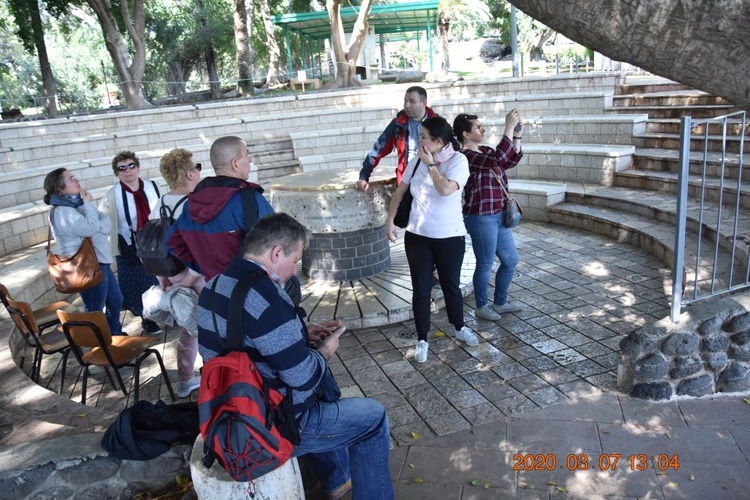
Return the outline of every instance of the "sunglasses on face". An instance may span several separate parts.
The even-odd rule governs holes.
[[[64,180],[65,185],[66,184],[69,182],[74,182],[80,180],[74,175],[71,176]]]
[[[199,173],[202,169],[202,164],[200,163],[196,163],[195,166],[195,170],[199,171]]]
[[[130,164],[123,165],[119,165],[115,168],[117,168],[117,170],[122,171],[129,170],[137,167],[139,166],[135,163],[128,163]]]

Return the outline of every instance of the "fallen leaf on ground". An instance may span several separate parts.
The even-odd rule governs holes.
[[[470,484],[474,486],[480,486],[484,484],[484,481],[480,479],[474,479],[476,480],[472,480]]]
[[[446,336],[444,332],[440,331],[438,331],[435,333],[435,337],[444,337]]]
[[[414,483],[419,484],[423,483],[425,481],[419,477],[414,477],[412,480]]]
[[[419,434],[415,432],[411,432],[411,437],[412,435],[413,439],[417,440],[421,437],[420,436]]]

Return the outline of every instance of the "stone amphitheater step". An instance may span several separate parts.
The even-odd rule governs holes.
[[[286,113],[247,118],[220,118],[209,121],[187,123],[178,125],[170,124],[158,124],[148,127],[126,130],[115,133],[81,137],[74,139],[38,140],[12,146],[0,148],[0,172],[24,171],[31,163],[52,165],[60,163],[85,162],[101,163],[102,153],[112,154],[125,149],[135,151],[147,161],[153,161],[156,165],[161,156],[172,148],[193,146],[199,151],[207,152],[213,139],[223,135],[237,135],[246,139],[249,144],[261,144],[271,138],[285,137],[303,127],[325,128],[336,128],[341,122],[354,123],[387,122],[393,115],[393,109],[384,107],[376,109],[358,109],[314,111]],[[208,162],[207,154],[198,160]]]
[[[563,143],[601,145],[630,145],[633,133],[644,133],[647,115],[599,115],[525,116],[527,126],[525,148],[540,143]],[[335,151],[347,154],[346,151],[355,151],[363,157],[383,130],[383,124],[360,127],[351,127],[318,131],[303,131],[290,134],[295,154],[300,158],[321,155],[323,151]],[[505,129],[504,117],[493,113],[479,117],[485,129],[485,144],[496,144]]]
[[[586,201],[580,202],[571,197],[572,201],[567,201],[550,208],[547,212],[547,217],[550,222],[578,228],[582,230],[602,235],[622,243],[628,243],[642,249],[659,258],[669,267],[674,267],[674,225],[654,218],[650,216],[604,206],[593,205]],[[709,294],[712,284],[712,276],[699,272],[697,286],[695,284],[694,264],[696,260],[696,253],[694,249],[698,248],[698,239],[694,233],[687,232],[685,244],[686,252],[685,290],[685,296]],[[715,269],[716,273],[713,277],[719,286],[731,281],[735,284],[744,280],[745,270],[743,266],[735,264],[734,268],[730,265],[731,255],[721,248],[716,264],[704,255],[699,258],[703,269]],[[703,248],[714,248],[710,238],[703,238]],[[634,275],[638,276],[638,271],[634,270]]]
[[[644,217],[655,222],[665,222],[670,229],[673,238],[676,225],[676,197],[670,194],[638,189],[619,187],[607,187],[592,185],[569,185],[566,194],[566,202],[590,206],[592,210],[605,209],[618,214],[612,221],[614,230],[631,216]],[[700,208],[696,200],[688,198],[687,223],[687,231],[697,235],[699,226],[704,237],[713,242],[717,241],[722,251],[731,252],[736,241],[735,256],[738,263],[747,262],[750,239],[750,211],[740,209],[737,220],[734,216],[734,210],[722,209],[720,219],[718,204],[709,201],[705,202],[702,219],[699,219]],[[552,207],[550,211],[558,210],[562,204]],[[716,220],[721,222],[717,229]],[[668,265],[672,263],[665,260]]]
[[[646,133],[657,133],[680,134],[681,122],[679,118],[666,118],[658,119],[654,118],[647,121],[646,128]],[[743,125],[740,119],[729,118],[727,121],[727,134],[732,135],[740,135]],[[723,124],[713,122],[708,124],[709,135],[719,135],[723,134]],[[696,125],[693,121],[692,134],[703,136],[706,128],[705,123]],[[750,123],[745,123],[744,128],[745,135],[750,135]]]
[[[634,159],[633,168],[643,170],[651,170],[677,173],[679,169],[679,154],[678,150],[664,149],[636,148]],[[730,154],[723,156],[719,153],[709,152],[705,155],[706,175],[719,178],[722,174],[727,178],[736,179],[739,173],[739,154]],[[702,152],[690,151],[689,171],[690,175],[700,175],[703,171],[704,156]],[[747,179],[750,174],[750,153],[743,155],[742,178]]]
[[[690,141],[690,149],[696,151],[703,150],[704,146],[710,151],[722,151],[726,145],[726,151],[732,153],[739,153],[741,146],[746,151],[750,151],[750,137],[745,136],[742,142],[739,136],[731,136],[729,135],[725,138],[720,135],[709,135],[707,138],[705,135],[691,134]],[[680,133],[644,133],[633,136],[632,144],[639,148],[650,148],[679,149],[680,145]],[[743,145],[739,144],[744,141]]]
[[[739,191],[740,207],[750,210],[750,182],[741,182],[738,190],[737,179],[726,179],[722,186],[720,177],[708,177],[704,179],[698,175],[690,175],[688,181],[688,197],[699,198],[704,192],[707,200],[718,203],[721,196],[725,205],[734,206]],[[623,172],[617,172],[614,186],[668,193],[676,195],[678,191],[678,174],[670,172],[661,172],[649,170],[642,170],[630,169]]]
[[[666,90],[661,92],[650,92],[626,94],[618,94],[613,97],[613,107],[641,106],[693,106],[716,105],[725,105],[729,104],[724,98],[705,93],[697,90]]]
[[[596,183],[606,185],[613,183],[615,173],[629,168],[632,164],[632,156],[635,150],[634,146],[577,144],[533,143],[524,145],[525,157],[516,169],[509,171],[509,176],[513,178],[520,177],[524,179],[544,181]],[[330,153],[300,157],[300,162],[304,171],[312,171],[326,169],[360,168],[365,151],[346,151],[338,153]],[[378,168],[395,168],[395,155],[389,155],[379,164]]]
[[[647,114],[651,118],[678,118],[682,116],[690,115],[696,118],[708,118],[720,116],[736,112],[737,108],[731,105],[699,105],[669,106],[668,107],[655,105],[653,106],[644,106],[612,107],[606,109],[607,112],[618,113],[632,113]]]

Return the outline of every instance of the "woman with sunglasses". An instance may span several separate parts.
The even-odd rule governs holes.
[[[200,376],[194,376],[194,367],[198,352],[198,334],[195,316],[199,294],[206,282],[201,274],[186,266],[182,271],[171,277],[157,276],[160,285],[151,287],[143,295],[143,317],[159,323],[181,327],[177,343],[177,360],[179,384],[177,394],[179,398],[187,397],[200,386]],[[163,195],[150,214],[150,220],[161,218],[161,204],[170,209],[174,220],[181,214],[187,200],[187,195],[192,192],[201,179],[201,164],[193,161],[192,152],[179,148],[171,150],[160,159],[160,171],[171,191]]]
[[[115,277],[111,269],[112,257],[109,241],[111,226],[110,218],[104,213],[98,210],[92,202],[93,198],[91,194],[82,188],[79,179],[71,172],[63,168],[59,168],[46,175],[44,182],[45,195],[43,199],[44,203],[51,206],[50,215],[51,230],[60,254],[68,256],[74,255],[80,247],[84,238],[90,237],[102,272],[102,279],[100,283],[80,293],[86,312],[101,311],[106,307],[104,311],[112,335],[119,335],[122,331],[120,316],[123,297]]]
[[[464,191],[464,221],[471,237],[476,263],[473,279],[477,317],[494,321],[500,319],[502,313],[516,312],[521,309],[517,304],[509,302],[507,295],[519,258],[513,235],[504,223],[504,214],[508,181],[506,170],[515,167],[523,156],[521,145],[523,122],[517,110],[513,109],[506,115],[504,134],[495,148],[483,145],[485,130],[475,115],[461,114],[456,117],[453,125],[454,133],[464,147],[461,151],[469,160],[470,176]],[[492,266],[496,255],[501,264],[496,273],[493,303],[488,303],[488,285]]]
[[[475,333],[463,325],[463,298],[460,288],[460,272],[465,250],[465,230],[461,207],[461,194],[469,174],[468,163],[465,156],[458,153],[458,144],[453,136],[450,124],[443,117],[431,117],[422,122],[418,153],[408,164],[401,182],[394,193],[389,209],[386,225],[387,238],[394,243],[397,237],[397,229],[393,221],[399,204],[408,188],[413,196],[412,206],[404,238],[405,251],[409,265],[413,289],[412,306],[418,338],[414,356],[415,361],[422,363],[427,360],[428,352],[427,334],[430,328],[430,315],[433,266],[437,269],[440,285],[444,294],[448,321],[455,327],[455,337],[470,346],[478,345],[479,341]]]
[[[134,234],[148,222],[150,213],[157,203],[160,195],[156,182],[140,179],[140,163],[135,154],[129,151],[124,151],[117,154],[111,162],[113,172],[119,181],[105,194],[100,203],[100,210],[108,214],[112,222],[110,241],[111,250],[116,259],[118,280],[124,299],[123,308],[130,311],[135,316],[140,317],[142,313],[142,294],[158,282],[154,276],[146,273],[140,260],[136,254],[135,239]],[[142,319],[142,328],[148,335],[158,335],[162,331],[158,324],[148,319]]]

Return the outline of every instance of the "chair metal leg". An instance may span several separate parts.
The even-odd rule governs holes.
[[[71,349],[66,349],[63,351],[63,355],[61,371],[61,376],[59,394],[62,395],[64,390],[64,386],[67,364],[67,359]]]
[[[86,397],[87,383],[89,372],[88,366],[84,366],[84,371],[82,383],[82,397],[81,404],[85,405],[86,403]]]
[[[111,374],[108,366],[104,366],[103,368],[104,368],[106,376],[105,378],[109,381],[112,387],[115,391],[119,389],[115,383],[115,379]]]
[[[176,396],[173,390],[171,383],[167,374],[166,369],[161,356],[158,351],[155,350],[153,351],[156,356],[159,363],[164,380],[171,398],[174,403],[176,400]]]
[[[114,365],[113,370],[117,377],[117,379],[120,385],[120,387],[125,397],[126,396],[127,398],[128,393],[118,368]]]
[[[31,380],[37,384],[40,376],[41,365],[43,354],[40,349],[36,348],[35,351],[34,358],[32,363]]]

